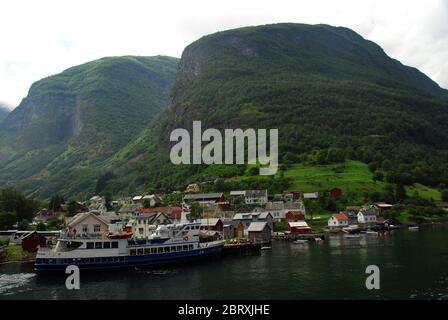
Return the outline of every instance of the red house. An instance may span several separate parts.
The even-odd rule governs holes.
[[[46,246],[46,241],[47,241],[46,237],[34,231],[35,232],[31,232],[22,238],[22,244],[21,242],[22,248],[23,250],[29,252],[37,252],[39,246],[44,247]]]
[[[305,215],[300,211],[288,211],[285,216],[286,221],[290,222],[303,221],[305,220]]]
[[[334,198],[338,198],[342,196],[342,190],[339,188],[335,187],[330,190],[330,197]]]
[[[288,231],[293,234],[309,234],[311,229],[305,221],[298,221],[296,222],[288,222]]]

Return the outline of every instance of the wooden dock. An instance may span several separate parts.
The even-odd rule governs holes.
[[[224,246],[223,251],[223,255],[242,255],[256,253],[261,251],[262,244],[250,243],[251,242],[246,242],[244,243],[226,243]]]

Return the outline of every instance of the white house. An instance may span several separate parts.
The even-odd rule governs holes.
[[[269,212],[272,216],[274,221],[281,221],[286,219],[286,214],[290,211],[302,212],[304,216],[306,213],[306,209],[302,201],[291,202],[275,201],[273,202],[269,202],[266,204],[266,208],[265,210]]]
[[[268,201],[268,195],[267,190],[246,190],[245,193],[245,204],[256,204],[263,205],[267,203]]]
[[[319,193],[317,192],[313,192],[315,193],[304,193],[303,196],[304,199],[318,199],[319,195]]]
[[[146,213],[136,216],[129,221],[132,227],[132,231],[135,237],[140,238],[146,238],[150,235],[152,231],[156,229],[157,225],[162,225],[171,223],[170,219],[164,213],[158,212],[152,213]]]
[[[85,213],[80,213],[74,216],[74,217],[67,221],[67,225],[69,229],[69,232],[77,236],[81,236],[82,235],[86,236],[97,235],[103,235],[108,233],[109,227],[107,221],[102,217],[95,214],[91,212],[83,212]]]
[[[357,217],[358,223],[363,224],[372,224],[376,223],[377,219],[378,211],[375,207],[371,206],[367,207],[364,207],[358,212]]]
[[[347,227],[349,224],[349,220],[347,216],[343,213],[338,213],[336,214],[332,214],[332,215],[328,221],[328,228],[329,226],[331,230],[332,229]]]

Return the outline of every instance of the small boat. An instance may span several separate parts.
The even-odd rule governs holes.
[[[109,234],[108,238],[113,239],[126,239],[132,237],[133,233],[131,232],[125,232],[121,233]]]
[[[319,242],[324,241],[321,239],[323,238],[321,238],[318,237],[313,239],[317,242]]]
[[[301,239],[293,241],[294,244],[303,244],[308,243],[308,240],[302,240]]]
[[[265,246],[260,248],[262,249],[260,250],[270,250],[273,248],[269,246]]]
[[[366,234],[369,235],[378,235],[378,232],[374,231],[366,231]]]
[[[415,231],[419,230],[419,226],[409,226],[408,229],[411,230]]]

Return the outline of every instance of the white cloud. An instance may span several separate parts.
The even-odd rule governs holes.
[[[25,95],[31,83],[46,76],[60,72],[69,67],[105,56],[122,55],[154,55],[161,54],[180,57],[184,47],[204,35],[222,30],[250,25],[284,22],[323,23],[349,27],[382,46],[388,54],[404,63],[418,68],[444,87],[448,86],[448,5],[444,0],[411,1],[399,0],[390,1],[358,0],[314,0],[254,1],[228,0],[219,2],[206,0],[186,1],[166,0],[162,2],[137,0],[104,0],[100,1],[66,0],[62,1],[52,0],[17,0],[0,2],[0,99],[16,106]]]

